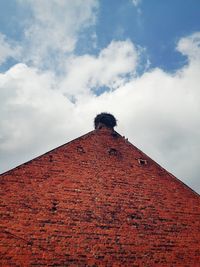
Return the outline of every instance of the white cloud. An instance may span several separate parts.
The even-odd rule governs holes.
[[[30,17],[25,27],[25,37],[26,47],[24,45],[23,60],[37,66],[46,66],[55,68],[55,64],[58,64],[67,53],[71,53],[75,48],[80,31],[89,26],[94,24],[96,16],[95,10],[97,9],[98,5],[97,0],[87,0],[83,1],[79,0],[50,0],[52,1],[44,0],[43,1],[37,0],[18,0],[22,7],[27,6],[31,11],[32,17]]]
[[[98,56],[86,55],[71,58],[67,65],[65,77],[62,81],[59,88],[69,96],[79,97],[83,95],[81,94],[91,93],[91,89],[95,90],[102,86],[106,86],[113,89],[118,87],[126,82],[126,74],[133,75],[137,64],[137,51],[135,47],[131,42],[127,40],[128,41],[114,41],[110,43],[108,47],[102,50]]]
[[[53,146],[57,146],[66,139],[72,138],[76,132],[78,132],[77,128],[73,121],[76,117],[75,111],[71,102],[56,90],[54,89],[55,83],[55,77],[50,73],[46,72],[42,73],[35,69],[28,67],[23,64],[17,64],[8,71],[0,76],[0,126],[1,130],[0,139],[0,148],[1,170],[28,159],[34,155],[41,153]]]
[[[6,36],[1,33],[0,34],[0,65],[4,63],[9,58],[14,58],[18,57],[20,53],[20,49],[18,45],[17,47],[16,44],[9,42],[6,38]]]
[[[51,72],[41,71],[36,68],[29,67],[24,64],[17,64],[5,73],[0,75],[0,90],[1,94],[0,107],[0,128],[3,129],[0,138],[0,149],[3,151],[9,151],[21,149],[22,145],[19,141],[23,137],[23,146],[30,145],[37,143],[37,139],[44,142],[44,147],[54,139],[59,137],[64,138],[66,132],[68,139],[81,129],[83,132],[89,129],[89,124],[85,124],[80,115],[81,107],[85,99],[90,101],[97,96],[92,92],[92,88],[101,84],[112,85],[118,81],[121,81],[121,76],[134,70],[136,63],[136,51],[130,41],[126,42],[112,42],[108,47],[101,51],[100,55],[96,57],[89,56],[73,58],[73,64],[68,65],[72,67],[68,71],[67,79],[63,78],[60,80]],[[66,98],[66,93],[78,98],[79,102],[76,106]],[[46,132],[47,127],[51,128],[49,137],[44,136],[43,132]],[[33,145],[32,150],[38,150],[37,146]],[[89,90],[85,92],[87,85]],[[78,86],[80,90],[76,90]]]
[[[137,7],[141,2],[141,0],[132,0],[132,3]]]
[[[199,54],[200,46],[200,32],[197,32],[188,37],[183,38],[178,42],[177,49],[179,51],[184,55],[185,55],[190,59],[188,60],[199,61],[200,59],[200,52]]]

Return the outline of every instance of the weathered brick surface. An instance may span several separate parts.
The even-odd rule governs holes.
[[[14,169],[0,176],[1,190],[0,216],[1,226],[0,238],[1,266],[146,266],[200,266],[200,197],[181,182],[166,171],[119,135],[113,135],[111,130],[103,128],[92,132]]]

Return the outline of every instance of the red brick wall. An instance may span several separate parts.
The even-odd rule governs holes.
[[[113,136],[109,129],[102,129],[90,133],[14,169],[0,176],[1,192],[0,214],[1,228],[0,238],[1,266],[146,266],[200,266],[200,199],[198,195],[162,168],[119,135]]]

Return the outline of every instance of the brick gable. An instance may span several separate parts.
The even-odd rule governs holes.
[[[103,127],[68,143],[1,175],[0,179],[1,187],[1,218],[1,245],[0,249],[2,266],[146,266],[199,266],[200,258],[200,198],[197,194],[118,134],[110,129]]]

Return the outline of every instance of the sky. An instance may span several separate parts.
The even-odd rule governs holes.
[[[117,131],[149,156],[195,191],[200,193],[200,159],[199,155],[200,147],[200,0],[170,0],[166,1],[150,0],[35,0],[0,0],[0,172],[2,173],[92,130],[94,117],[101,112],[113,113],[118,122]]]

